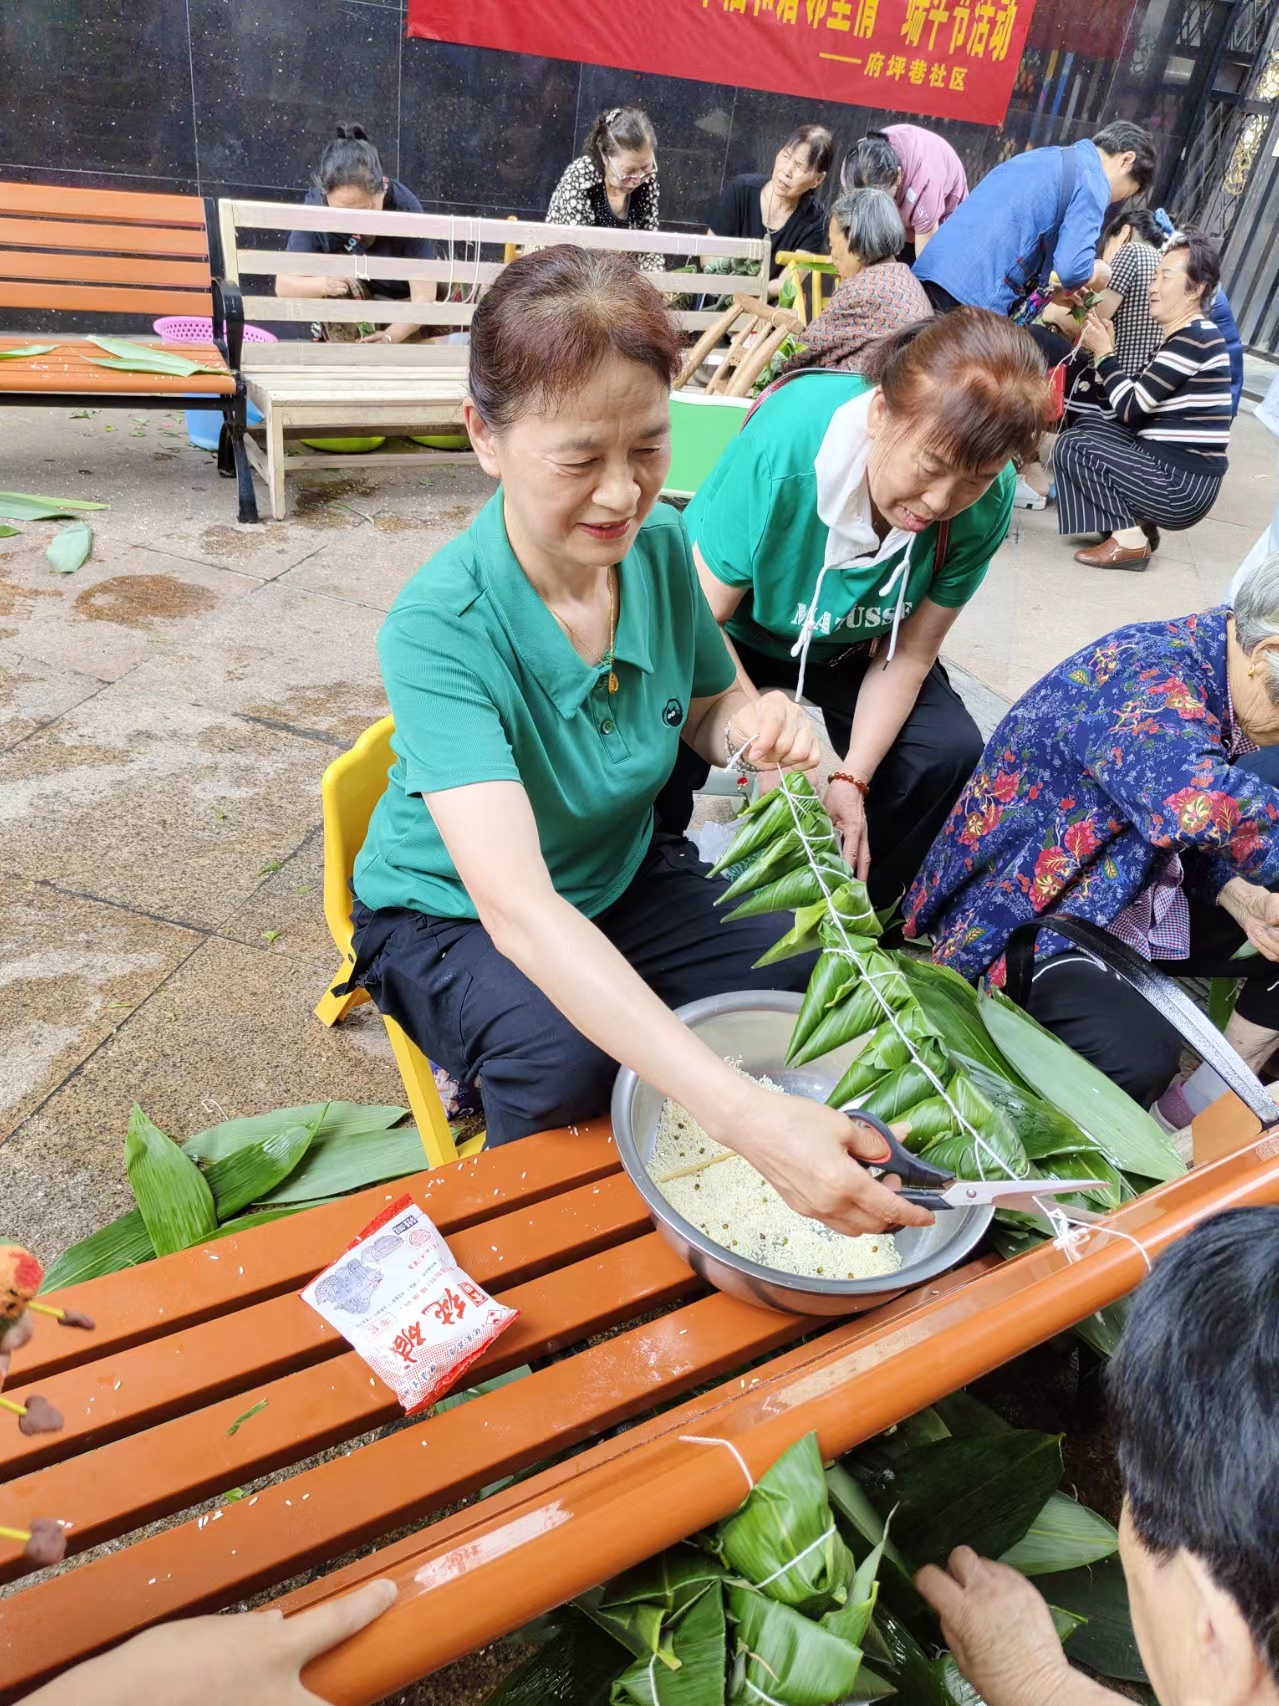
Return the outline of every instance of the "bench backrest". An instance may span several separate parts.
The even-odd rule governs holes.
[[[618,230],[436,214],[412,214],[225,199],[218,204],[224,274],[239,285],[244,277],[269,280],[284,274],[359,279],[427,280],[444,287],[441,296],[459,286],[471,300],[423,302],[335,298],[280,298],[273,293],[244,295],[246,322],[366,322],[380,326],[404,322],[452,328],[468,326],[481,288],[492,283],[502,271],[508,246],[530,249],[564,243],[633,254],[658,253],[669,269],[650,275],[658,289],[695,300],[706,294],[713,302],[730,290],[767,298],[770,247],[765,240],[723,238],[684,232]],[[392,235],[433,239],[443,258],[431,260],[393,259],[359,253],[326,255],[252,246],[247,239],[255,232],[286,236],[293,231],[325,231],[365,236]],[[749,262],[755,273],[731,278],[701,272],[699,256]],[[687,329],[705,329],[716,317],[709,309],[685,308],[677,316]],[[245,346],[245,360],[257,360],[261,346]],[[699,270],[691,274],[670,270],[691,261]]]
[[[0,307],[46,314],[51,310],[130,315],[143,320],[172,315],[211,316],[210,257],[204,202],[197,196],[75,189],[71,187],[0,182]]]

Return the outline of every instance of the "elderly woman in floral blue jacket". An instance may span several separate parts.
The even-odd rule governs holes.
[[[972,979],[985,972],[999,984],[1007,939],[1019,924],[1048,913],[1070,914],[1101,925],[1171,974],[1243,976],[1246,981],[1228,1037],[1251,1064],[1261,1065],[1279,1041],[1279,827],[1279,559],[1277,555],[1260,564],[1236,594],[1234,608],[1122,628],[1077,653],[1041,679],[1005,716],[939,836],[906,902],[907,935],[931,935],[934,957]],[[1177,1034],[1115,974],[1046,929],[1040,934],[1030,1011],[1146,1105],[1161,1095],[1177,1069]],[[1246,943],[1256,955],[1232,959]]]

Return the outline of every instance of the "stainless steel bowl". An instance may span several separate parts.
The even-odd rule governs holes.
[[[994,1215],[990,1207],[938,1212],[933,1227],[900,1229],[894,1233],[903,1265],[894,1275],[855,1280],[810,1278],[781,1272],[752,1261],[713,1242],[674,1210],[652,1179],[647,1167],[664,1101],[662,1093],[625,1068],[618,1075],[612,1101],[612,1122],[620,1157],[633,1183],[643,1196],[656,1227],[689,1266],[717,1288],[749,1302],[788,1312],[833,1316],[864,1311],[947,1270],[972,1252]],[[704,999],[679,1009],[679,1017],[723,1058],[739,1060],[746,1071],[766,1075],[791,1093],[825,1101],[855,1053],[851,1044],[797,1069],[785,1066],[785,1053],[802,997],[790,992],[743,992]]]

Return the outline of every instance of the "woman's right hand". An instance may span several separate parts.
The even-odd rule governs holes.
[[[894,1226],[933,1224],[930,1212],[903,1199],[899,1193],[873,1177],[854,1157],[860,1140],[872,1155],[879,1152],[880,1140],[865,1126],[823,1103],[754,1087],[739,1116],[712,1133],[757,1168],[792,1209],[849,1236],[879,1232]]]
[[[1249,942],[1267,959],[1279,962],[1279,895],[1240,876],[1229,880],[1218,897],[1218,902],[1236,920]]]

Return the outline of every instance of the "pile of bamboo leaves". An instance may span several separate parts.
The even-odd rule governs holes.
[[[491,1706],[824,1706],[891,1697],[902,1706],[981,1706],[943,1645],[937,1620],[912,1585],[917,1569],[966,1543],[1035,1577],[1074,1660],[1105,1676],[1142,1680],[1112,1525],[1061,1490],[1062,1463],[1059,1437],[1011,1426],[963,1391],[863,1446],[823,1472],[815,1435],[786,1452],[727,1521],[593,1591],[521,1634],[539,1646],[489,1697]]]
[[[228,1121],[198,1133],[179,1144],[159,1129],[136,1104],[130,1116],[124,1144],[125,1165],[137,1207],[68,1249],[47,1267],[43,1290],[48,1291],[83,1282],[328,1202],[349,1193],[421,1170],[426,1163],[417,1127],[400,1124],[408,1111],[402,1107],[333,1102],[280,1109],[270,1113]]]
[[[721,903],[737,902],[729,918],[793,909],[795,925],[757,964],[815,951],[819,954],[790,1043],[787,1063],[799,1066],[851,1044],[856,1053],[829,1098],[833,1106],[854,1105],[909,1128],[904,1141],[920,1156],[963,1177],[988,1179],[1050,1177],[1103,1179],[1105,1188],[1059,1200],[1067,1208],[1108,1209],[1185,1170],[1168,1137],[1133,1099],[993,988],[977,992],[953,972],[881,946],[882,926],[861,884],[842,858],[838,837],[817,795],[802,776],[789,775],[781,786],[743,808],[738,833],[714,871],[731,879]],[[1009,1223],[1028,1234],[1033,1220]]]

